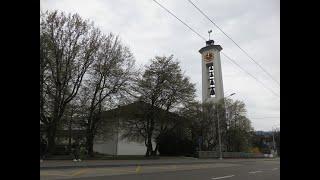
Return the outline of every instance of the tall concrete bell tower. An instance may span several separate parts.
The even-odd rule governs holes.
[[[223,86],[222,73],[220,56],[220,52],[223,48],[219,45],[214,45],[214,40],[210,40],[210,31],[209,32],[209,40],[207,41],[206,42],[206,46],[200,49],[199,52],[201,53],[202,59],[202,103],[210,101],[218,102],[217,101],[224,98]]]

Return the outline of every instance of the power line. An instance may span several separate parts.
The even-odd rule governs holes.
[[[243,71],[253,78],[265,87],[265,88],[278,97],[280,97],[278,94],[271,89],[267,87],[266,86],[264,83],[256,78],[251,74],[243,68],[237,63],[224,53],[222,51],[221,53],[226,57],[227,57],[228,60],[232,63],[237,66]]]
[[[205,41],[207,41],[205,40],[207,39],[202,36],[192,28],[180,19],[170,11],[166,8],[160,4],[160,3],[155,0],[152,0],[155,2],[161,7],[173,16],[182,23],[186,26],[192,31],[195,33],[201,38]]]
[[[264,87],[274,94],[275,95],[279,97],[281,97],[271,89],[267,87],[264,83],[255,77],[247,71],[241,67],[241,66],[228,56],[224,53],[222,51],[221,54],[222,54],[233,63],[241,69],[246,73],[253,78],[258,82],[264,86],[262,87]]]
[[[277,118],[281,118],[279,117],[253,117],[248,119],[266,119]]]
[[[281,97],[271,89],[269,88],[262,82],[255,77],[244,69],[232,59],[228,56],[225,53],[221,52],[223,55],[227,57],[227,59],[228,59],[236,65],[241,69],[244,71],[250,76],[260,83],[267,89],[271,92],[278,97]],[[167,11],[167,12],[173,16],[182,23],[186,26],[192,31],[196,34],[202,39],[206,41],[207,40],[196,31],[188,25],[175,15],[169,10],[162,5],[158,2],[156,0],[152,0],[155,2],[162,8]]]
[[[280,88],[280,83],[264,68],[253,58],[242,48],[237,44],[239,43],[237,43],[228,35],[215,23],[199,8],[190,0],[188,0],[189,2],[190,3],[203,15],[215,26],[226,36],[243,52],[258,66],[274,81],[279,85]]]

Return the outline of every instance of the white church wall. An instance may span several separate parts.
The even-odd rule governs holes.
[[[121,136],[121,130],[119,133],[118,137],[116,136],[117,132],[116,123],[112,124],[108,124],[110,125],[106,128],[106,132],[104,136],[98,137],[95,138],[94,145],[93,147],[94,151],[99,153],[113,155],[145,155],[146,151],[146,147],[144,143],[145,142],[140,142],[130,141],[127,139],[122,139]],[[153,141],[153,149],[156,145]],[[113,122],[118,122],[116,121],[110,121]]]
[[[97,152],[102,154],[115,155],[116,151],[115,142],[111,141],[106,141],[108,142],[98,143],[94,143],[93,148],[94,152]]]
[[[116,140],[115,136],[108,134],[110,135],[109,138],[96,137],[94,143],[93,148],[94,152],[102,153],[103,154],[116,155]]]
[[[93,147],[94,152],[99,152],[97,153],[112,155],[116,155],[117,149],[116,145],[117,141],[116,130],[116,125],[115,121],[111,120],[108,121],[111,123],[106,124],[106,125],[104,129],[104,133],[99,136],[98,134],[95,138],[95,139]]]
[[[119,140],[118,145],[118,155],[145,155],[146,149],[146,147],[144,143],[132,142],[131,140],[131,142],[124,139],[125,140]]]

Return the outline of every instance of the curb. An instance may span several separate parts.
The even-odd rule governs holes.
[[[141,166],[147,166],[166,165],[174,165],[193,164],[203,164],[222,163],[236,163],[251,162],[255,162],[253,161],[224,161],[216,160],[218,161],[208,162],[176,162],[170,163],[164,162],[146,163],[137,163],[119,164],[94,164],[92,165],[88,164],[84,164],[60,166],[56,166],[40,167],[40,170],[61,169],[69,169],[86,168],[90,168],[109,167],[122,167]],[[271,161],[276,160],[278,159],[261,159],[265,161]]]
[[[148,166],[165,165],[172,165],[189,164],[204,164],[217,163],[215,162],[184,162],[180,163],[149,163],[151,164],[145,163],[141,164],[137,163],[131,164],[109,164],[91,165],[83,165],[69,166],[65,166],[47,167],[41,167],[39,168],[43,170],[54,169],[68,169],[85,168],[90,168],[107,167],[123,167],[140,166]]]

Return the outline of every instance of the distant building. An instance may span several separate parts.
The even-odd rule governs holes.
[[[259,148],[262,152],[267,154],[271,153],[271,149],[273,149],[273,145],[272,132],[266,131],[255,131],[255,135],[253,140],[253,144],[254,146]]]
[[[271,136],[272,134],[272,132],[268,131],[255,131],[256,136],[257,135],[264,136]]]

